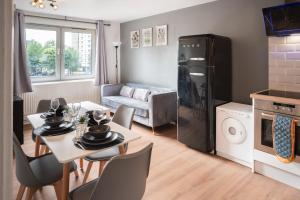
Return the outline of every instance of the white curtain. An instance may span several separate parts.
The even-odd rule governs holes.
[[[105,27],[103,20],[98,20],[100,21],[97,21],[97,33],[96,50],[96,74],[95,85],[100,85],[109,83],[108,78],[107,62],[106,57],[106,53],[105,40],[104,25]]]

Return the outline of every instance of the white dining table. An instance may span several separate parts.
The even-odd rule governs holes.
[[[38,155],[41,138],[45,143],[59,162],[63,164],[63,170],[62,189],[61,200],[68,200],[69,187],[70,163],[75,160],[104,150],[108,148],[105,148],[97,150],[87,150],[81,149],[75,146],[73,142],[73,138],[75,137],[75,131],[69,133],[61,135],[53,136],[37,136],[36,141],[36,155]],[[124,137],[124,141],[116,146],[120,147],[119,148],[120,154],[125,154],[126,152],[123,144],[129,143],[140,138],[141,136],[133,131],[132,131],[113,122],[106,124],[109,125],[112,131],[121,133]],[[44,119],[41,118],[41,113],[37,114],[26,116],[34,129],[41,127],[44,123]]]

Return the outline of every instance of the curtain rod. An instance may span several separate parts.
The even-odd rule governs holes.
[[[82,20],[68,19],[67,15],[66,17],[65,15],[64,18],[60,18],[50,17],[43,16],[31,14],[28,14],[24,13],[25,16],[34,17],[48,19],[58,20],[67,21],[78,22],[85,23],[96,24],[96,22],[89,22]],[[105,26],[111,26],[111,24],[109,23],[104,23]]]

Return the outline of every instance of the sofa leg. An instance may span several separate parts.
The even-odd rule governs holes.
[[[152,131],[153,135],[158,135],[155,131],[155,127],[152,127]]]

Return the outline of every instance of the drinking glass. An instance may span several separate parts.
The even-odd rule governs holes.
[[[52,107],[50,108],[54,110],[54,114],[56,115],[56,112],[60,105],[59,100],[60,99],[52,99],[51,102],[50,106]]]
[[[76,131],[75,139],[77,139],[77,140],[82,137],[85,132],[86,132],[87,126],[87,122],[84,122],[82,123],[77,120],[75,122],[75,129],[76,127],[75,133]]]
[[[78,115],[81,108],[81,104],[79,103],[75,103],[71,105],[71,106],[70,112],[71,111],[70,113],[72,117],[73,122],[74,121]]]
[[[93,116],[94,120],[97,122],[98,126],[100,122],[103,118],[105,114],[102,110],[94,110],[93,112]]]

